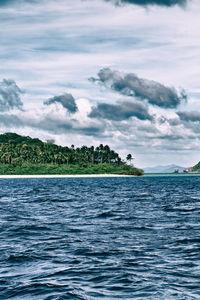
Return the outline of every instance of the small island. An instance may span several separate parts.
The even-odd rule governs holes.
[[[200,173],[200,163],[199,161],[196,165],[191,168],[189,168],[189,172],[192,173]]]
[[[56,145],[51,141],[43,142],[36,138],[22,136],[15,133],[6,133],[0,135],[0,175],[73,175],[106,174],[129,175],[134,175],[139,176],[144,174],[143,170],[136,168],[130,163],[132,159],[132,154],[127,154],[127,162],[123,161],[119,155],[107,145],[100,144],[98,147],[91,146],[91,147],[84,146],[75,148],[73,144],[71,147],[64,146],[66,147]]]
[[[200,173],[200,162],[197,163],[197,164],[192,167],[185,168],[183,171],[185,173],[190,173],[191,174],[196,173]]]

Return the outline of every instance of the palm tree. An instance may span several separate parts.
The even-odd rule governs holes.
[[[104,153],[104,148],[103,144],[101,144],[99,145],[100,155],[101,163],[103,163]]]
[[[89,148],[91,159],[91,163],[94,164],[95,158],[94,146],[92,146]]]
[[[107,145],[104,146],[105,161],[105,162],[110,163],[110,147]]]
[[[126,158],[126,159],[130,164],[133,159],[132,155],[130,154],[128,154]]]

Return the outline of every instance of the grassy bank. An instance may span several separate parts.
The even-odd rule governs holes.
[[[69,164],[71,165],[64,164],[60,165],[56,164],[49,164],[45,163],[45,164],[24,163],[20,165],[8,164],[0,164],[0,175],[70,175],[93,174],[105,174],[136,175],[138,176],[143,175],[143,170],[141,170],[129,165],[121,165],[119,166],[106,163],[92,164],[84,164],[80,165],[76,164]]]

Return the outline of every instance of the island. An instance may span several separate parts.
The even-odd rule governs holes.
[[[189,168],[189,172],[192,173],[200,173],[200,163],[199,161],[196,165],[191,168]]]
[[[185,168],[183,171],[185,173],[191,173],[189,174],[196,173],[200,173],[200,162],[197,163],[197,164],[192,167]]]
[[[69,147],[56,145],[52,140],[44,142],[37,138],[32,138],[28,136],[22,136],[15,133],[8,132],[0,135],[0,175],[67,175],[100,174],[134,175],[139,176],[144,174],[143,170],[136,168],[131,163],[132,157],[131,153],[127,155],[127,161],[123,161],[119,155],[107,145],[100,144],[98,147],[90,146],[92,147],[84,146],[76,148],[73,144]]]

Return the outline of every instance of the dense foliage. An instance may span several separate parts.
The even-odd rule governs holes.
[[[135,175],[139,176],[143,174],[143,171],[132,166],[124,164],[125,165],[114,165],[105,163],[101,164],[102,163],[92,165],[90,164],[85,165],[71,164],[68,165],[64,164],[60,165],[52,164],[40,164],[24,163],[19,166],[14,166],[11,164],[0,164],[0,175],[35,175],[68,174],[66,175],[75,174],[113,174]]]
[[[192,169],[191,171],[194,172],[200,172],[200,162],[198,162]]]
[[[94,146],[89,147],[85,146],[75,148],[73,144],[71,147],[64,147],[56,145],[50,142],[42,142],[41,140],[28,137],[21,136],[15,133],[6,133],[1,135],[0,136],[0,173],[3,174],[68,174],[84,174],[101,173],[132,174],[142,175],[142,171],[126,164],[115,151],[111,150],[109,146],[100,144],[98,147],[94,148]],[[131,162],[132,157],[130,154],[126,157]]]

